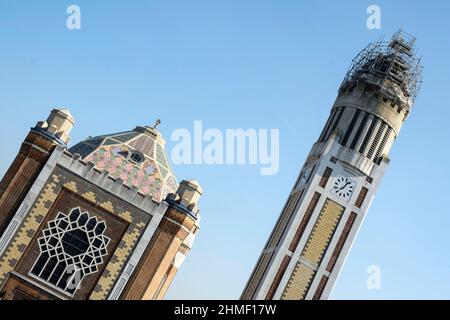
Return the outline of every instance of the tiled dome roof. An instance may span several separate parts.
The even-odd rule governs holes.
[[[121,179],[129,186],[138,188],[139,192],[151,195],[155,201],[159,202],[165,198],[168,193],[174,193],[178,186],[175,176],[170,167],[165,151],[165,142],[161,135],[155,128],[145,127],[138,127],[131,131],[88,138],[69,149],[70,153],[78,153],[85,162],[92,161],[95,165],[97,169],[108,171],[110,176]]]

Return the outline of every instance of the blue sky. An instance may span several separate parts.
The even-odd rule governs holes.
[[[449,152],[450,50],[450,4],[446,1],[287,1],[248,0],[196,1],[56,1],[34,2],[17,0],[0,2],[0,108],[1,112],[0,141],[1,145],[0,176],[8,168],[29,128],[39,120],[44,120],[53,107],[68,107],[77,119],[71,141],[76,142],[90,136],[128,130],[138,125],[152,125],[157,117],[162,119],[161,131],[166,138],[168,152],[175,145],[170,140],[171,132],[178,128],[193,129],[194,120],[202,120],[204,128],[231,128],[280,129],[280,170],[276,176],[261,176],[257,166],[179,165],[173,167],[178,179],[197,178],[206,192],[200,204],[203,218],[201,231],[191,253],[176,278],[168,295],[170,299],[235,299],[239,297],[311,146],[320,133],[336,95],[338,87],[352,59],[364,46],[384,35],[386,39],[401,26],[418,37],[418,50],[423,55],[424,83],[415,106],[390,155],[391,164],[345,265],[331,299],[369,299],[450,298],[450,242],[448,235],[450,217],[446,199],[450,175],[448,167]],[[382,30],[368,30],[366,8],[372,4],[380,5],[382,15]],[[66,29],[66,9],[71,3],[81,7],[81,30]],[[368,290],[366,268],[377,264],[382,271],[381,290]]]

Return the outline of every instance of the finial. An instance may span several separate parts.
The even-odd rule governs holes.
[[[161,123],[161,120],[159,119],[158,118],[155,122],[154,127],[153,125],[153,129],[156,129],[158,125],[162,124]]]

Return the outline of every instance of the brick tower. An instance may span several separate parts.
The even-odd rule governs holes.
[[[242,299],[281,299],[285,300],[316,299],[327,299],[335,283],[359,228],[372,201],[381,179],[389,163],[388,154],[410,112],[421,82],[421,64],[414,54],[415,39],[400,30],[392,38],[390,42],[378,42],[370,44],[354,60],[339,89],[338,96],[331,110],[330,116],[318,140],[313,146],[273,231],[242,294]]]
[[[66,108],[52,111],[47,121],[39,122],[28,134],[16,158],[0,184],[0,299],[12,300],[27,299],[74,299],[117,300],[162,299],[170,285],[177,271],[191,248],[199,227],[200,217],[197,204],[203,192],[197,181],[183,181],[178,184],[167,160],[163,138],[155,127],[138,127],[130,131],[85,139],[67,151],[70,132],[74,124],[74,118]]]

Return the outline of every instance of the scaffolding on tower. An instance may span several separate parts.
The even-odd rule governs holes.
[[[408,103],[405,104],[411,107],[419,91],[422,81],[422,73],[423,67],[421,63],[421,59],[416,57],[415,48],[416,38],[401,29],[394,34],[389,42],[380,40],[370,44],[365,48],[353,59],[350,67],[342,83],[340,90],[345,90],[353,87],[359,83],[363,83],[375,86],[381,89],[392,98],[395,99],[400,97]]]

